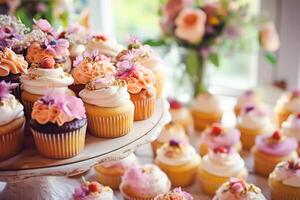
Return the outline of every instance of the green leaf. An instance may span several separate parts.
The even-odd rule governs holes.
[[[165,41],[162,39],[156,39],[158,40],[153,39],[149,39],[145,41],[142,43],[152,46],[161,46],[165,44]]]
[[[217,53],[211,53],[208,58],[209,58],[210,61],[217,67],[219,67],[219,57]]]
[[[193,49],[189,49],[186,57],[186,72],[192,77],[196,76],[197,75],[198,59],[198,55],[197,51]]]
[[[264,55],[267,61],[274,66],[277,65],[277,60],[274,54],[270,52],[265,52]]]

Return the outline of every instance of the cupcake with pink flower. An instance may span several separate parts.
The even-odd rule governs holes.
[[[242,109],[246,107],[246,106],[259,105],[261,104],[261,101],[259,96],[255,91],[251,90],[246,90],[242,95],[238,97],[237,101],[234,107],[234,111],[236,116],[240,116],[239,115]]]
[[[167,193],[163,194],[161,194],[155,197],[154,200],[178,200],[176,199],[181,200],[194,200],[193,196],[189,193],[184,191],[179,187],[176,187],[178,188],[175,188]]]
[[[261,189],[252,184],[247,183],[246,181],[241,179],[235,178],[231,178],[228,182],[224,183],[216,192],[215,197],[214,195],[213,200],[266,200],[266,199],[262,193]]]
[[[282,128],[281,126],[282,132],[283,134],[288,137],[292,137],[297,139],[298,143],[298,154],[300,154],[300,113],[296,114],[290,115],[288,119],[282,123]]]
[[[166,174],[161,171],[156,165],[150,164],[143,165],[135,165],[128,169],[122,177],[122,181],[120,186],[120,190],[122,194],[125,199],[146,200],[150,200],[154,199],[157,195],[166,193],[171,189],[171,184]]]

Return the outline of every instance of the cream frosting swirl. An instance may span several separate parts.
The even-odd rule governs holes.
[[[202,159],[202,165],[203,169],[212,174],[216,176],[227,177],[232,177],[236,176],[245,169],[245,163],[244,161],[237,152],[225,153],[216,153],[210,150],[207,155],[205,155]]]
[[[290,115],[288,119],[284,122],[282,124],[282,130],[283,134],[289,137],[293,137],[300,141],[300,119],[299,115]]]
[[[137,164],[137,159],[134,153],[133,153],[128,156],[120,160],[114,161],[105,162],[102,164],[101,165],[106,168],[116,167],[120,167],[126,169],[124,168],[129,168],[131,166],[135,164]]]
[[[22,89],[30,93],[38,95],[42,95],[46,93],[47,90],[51,90],[57,92],[65,92],[68,90],[68,86],[72,84],[74,81],[71,75],[68,74],[63,71],[63,68],[44,69],[42,68],[33,68],[33,67],[29,69],[27,74],[23,75],[20,77],[22,85]]]
[[[193,109],[197,110],[197,111],[205,113],[216,113],[220,114],[222,113],[222,109],[220,101],[218,97],[214,95],[207,93],[203,93],[205,94],[199,94],[196,98],[193,103]]]
[[[182,142],[187,142],[188,140],[188,138],[185,132],[185,129],[179,124],[173,123],[169,123],[171,124],[167,124],[162,130],[157,140],[158,141],[162,143],[166,143],[170,141],[170,140],[174,140]]]
[[[113,76],[106,76],[108,77],[98,78],[94,80],[90,83],[87,86],[84,90],[80,91],[79,95],[83,100],[85,102],[89,104],[95,105],[99,107],[118,107],[130,102],[130,96],[128,92],[127,91],[126,82],[122,81],[115,80]]]
[[[296,90],[293,91],[289,93],[284,94],[278,101],[277,104],[278,107],[282,107],[286,110],[292,113],[296,113],[300,112],[300,91],[296,89]]]
[[[26,72],[27,71],[28,63],[27,63],[22,55],[18,55],[14,53],[11,49],[7,48],[6,48],[2,51],[0,51],[0,76],[6,76],[10,74],[10,73],[15,74],[22,74]]]
[[[237,100],[236,106],[239,108],[243,108],[247,106],[254,105],[258,105],[260,103],[260,99],[258,95],[253,91],[252,90],[248,90],[242,94]]]
[[[23,105],[13,96],[14,95],[8,94],[6,98],[2,99],[0,102],[0,114],[1,112],[0,119],[0,126],[5,125],[20,117],[24,116],[23,107]]]

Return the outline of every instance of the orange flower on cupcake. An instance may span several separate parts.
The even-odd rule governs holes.
[[[205,12],[200,9],[192,8],[184,8],[179,14],[175,21],[176,28],[175,30],[175,34],[178,38],[186,41],[192,43],[196,43],[200,42],[203,37],[205,33],[205,29],[206,17],[207,19]]]
[[[261,27],[259,35],[260,43],[263,49],[267,51],[273,52],[278,50],[280,45],[279,37],[275,26],[273,23],[269,22],[268,22]]]

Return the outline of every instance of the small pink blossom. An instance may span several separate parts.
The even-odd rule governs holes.
[[[137,65],[134,63],[128,60],[125,60],[121,61],[116,64],[117,68],[117,72],[116,76],[121,79],[128,77],[130,74],[134,73],[137,69]]]
[[[279,37],[275,26],[274,24],[269,22],[263,25],[260,30],[259,37],[260,39],[260,43],[264,50],[272,52],[276,51],[279,49],[280,45]]]
[[[33,22],[34,21],[35,26],[44,32],[45,32],[53,36],[55,36],[55,33],[53,28],[47,20],[43,19],[35,20],[34,18]]]
[[[4,81],[1,81],[0,84],[0,100],[1,100],[8,97],[10,93],[10,89],[11,90],[17,87],[19,85],[16,83],[8,83]]]
[[[229,183],[231,192],[237,194],[242,192],[246,189],[246,185],[244,181],[241,179],[234,178],[230,179]]]
[[[192,0],[168,0],[164,6],[163,9],[163,13],[168,19],[172,21],[175,20],[175,19],[182,9],[183,9],[188,6],[192,5],[194,1]]]
[[[45,42],[45,45],[48,52],[49,50],[52,54],[57,55],[61,55],[66,54],[68,50],[69,44],[68,40],[64,39],[59,39],[57,40],[53,38],[51,40],[47,39]]]

